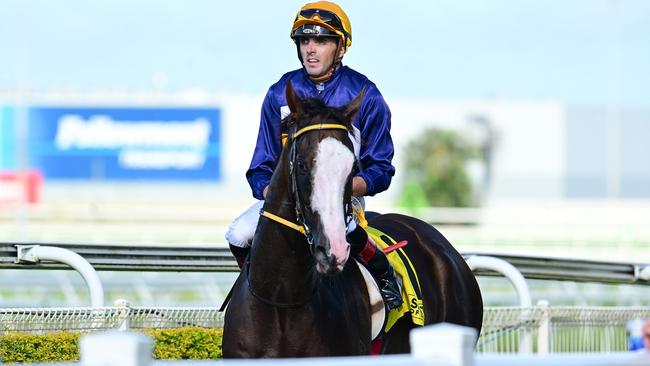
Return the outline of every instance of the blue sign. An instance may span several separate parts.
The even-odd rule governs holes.
[[[0,106],[0,170],[5,169],[7,170],[16,168],[15,153],[16,148],[15,143],[16,134],[14,128],[15,127],[13,115],[13,109],[7,106]]]
[[[220,180],[220,110],[215,108],[81,108],[55,107],[31,107],[27,109],[28,131],[28,159],[30,167],[39,169],[47,179],[80,179],[131,180]]]

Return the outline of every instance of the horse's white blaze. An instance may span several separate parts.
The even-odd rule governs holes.
[[[343,263],[349,255],[349,248],[346,238],[346,227],[343,215],[343,197],[346,181],[354,163],[354,155],[343,143],[329,136],[321,141],[316,154],[313,172],[313,186],[311,200],[311,206],[313,210],[319,212],[325,234],[330,243],[330,254],[337,258],[338,263]]]

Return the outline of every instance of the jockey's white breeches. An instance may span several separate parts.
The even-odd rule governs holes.
[[[246,248],[251,246],[253,237],[255,233],[259,219],[259,215],[265,201],[258,201],[236,218],[230,226],[225,236],[225,238],[229,244],[239,247]],[[348,223],[346,233],[349,233],[355,229],[357,225],[356,215],[355,218]],[[366,206],[362,197],[358,197],[362,206]]]
[[[245,248],[250,247],[259,219],[259,215],[265,201],[257,201],[233,221],[225,235],[225,238],[229,244],[239,247]]]

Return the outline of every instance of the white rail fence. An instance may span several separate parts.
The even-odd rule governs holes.
[[[238,267],[226,244],[221,243],[209,244],[185,244],[181,245],[116,243],[112,244],[50,243],[20,243],[0,242],[0,269],[71,269],[67,265],[53,261],[42,260],[24,255],[36,246],[46,246],[66,249],[83,257],[96,270],[178,271],[205,272],[227,272],[238,271]],[[501,259],[511,264],[527,279],[553,279],[607,283],[650,285],[650,263],[631,263],[527,256],[491,253],[461,253],[467,258],[473,255],[489,256]],[[496,271],[479,269],[477,275],[500,276]]]
[[[574,352],[612,352],[628,350],[626,325],[630,320],[650,318],[650,307],[570,307],[566,306],[552,307],[543,301],[530,308],[514,307],[494,307],[485,309],[483,328],[478,342],[477,351],[483,353],[503,353],[532,352],[540,354]],[[521,339],[530,335],[530,344],[522,345]],[[521,348],[527,345],[529,349]]]
[[[605,262],[499,255],[481,256],[465,253],[468,262],[477,275],[504,275],[509,278],[520,296],[520,307],[486,308],[484,314],[484,326],[476,347],[478,353],[535,353],[542,354],[572,352],[604,352],[623,351],[627,349],[626,323],[639,318],[650,318],[650,307],[551,307],[545,302],[530,307],[530,296],[524,278],[558,279],[612,283],[631,283],[650,286],[650,264]],[[106,245],[54,244],[57,256],[48,255],[49,251],[40,249],[43,244],[22,244],[0,243],[0,268],[66,268],[56,261],[82,268],[91,293],[95,293],[92,308],[58,308],[0,309],[0,330],[7,332],[17,331],[39,333],[57,331],[97,332],[103,330],[119,330],[192,326],[217,328],[222,326],[222,314],[215,308],[155,308],[131,307],[124,301],[112,307],[96,306],[104,301],[100,283],[97,287],[92,272],[97,269],[167,271],[233,271],[237,269],[227,247],[221,244],[213,245],[178,246],[156,245]]]
[[[70,244],[0,243],[0,268],[44,269],[71,268],[79,272],[88,286],[92,307],[100,307],[104,305],[103,287],[95,270],[182,271],[217,271],[226,272],[239,271],[226,244],[218,244],[174,246],[168,245],[144,245],[114,244],[100,245]],[[477,275],[505,276],[512,282],[518,294],[521,306],[530,306],[530,295],[525,278],[551,279],[615,283],[650,285],[650,264],[634,263],[623,263],[491,254],[481,255],[474,253],[464,253],[467,263]]]
[[[186,327],[223,328],[223,313],[218,312],[218,308],[198,308],[164,307],[151,308],[122,306],[96,308],[90,307],[55,308],[10,308],[0,309],[0,326],[5,333],[17,332],[28,333],[43,333],[67,331],[82,332],[92,332],[110,330],[164,329]]]
[[[574,352],[614,352],[627,350],[627,340],[626,327],[628,321],[641,318],[650,318],[650,307],[551,307],[544,303],[529,307],[487,307],[484,312],[484,325],[477,344],[477,353],[536,353],[540,354]],[[0,327],[4,333],[16,332],[39,333],[64,331],[89,332],[112,330],[135,330],[153,328],[175,328],[191,326],[210,328],[222,328],[224,315],[215,308],[142,307],[132,307],[122,301],[115,306],[98,308],[14,308],[0,309]],[[526,345],[521,339],[529,339],[530,343]]]

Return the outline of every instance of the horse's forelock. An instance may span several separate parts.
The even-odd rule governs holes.
[[[295,123],[297,129],[299,129],[310,125],[316,123],[315,119],[322,119],[317,123],[334,123],[343,124],[350,131],[352,131],[352,121],[347,119],[341,109],[328,106],[321,100],[317,98],[307,98],[301,100],[302,112],[301,116],[293,112],[282,120],[282,124],[286,127],[292,127]]]
[[[281,120],[281,126],[288,128],[292,127],[295,124],[299,117],[297,113],[293,112],[291,112],[285,117]]]

